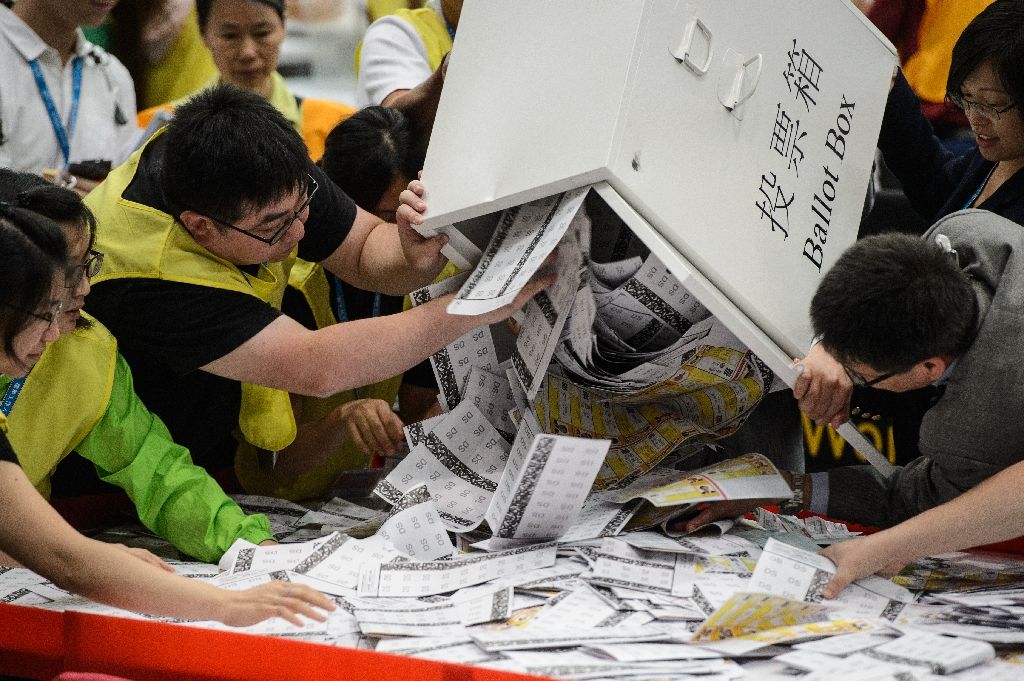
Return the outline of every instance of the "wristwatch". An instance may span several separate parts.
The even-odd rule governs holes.
[[[804,509],[804,486],[805,474],[801,473],[793,473],[791,487],[794,495],[780,505],[780,513],[786,515],[795,515]]]

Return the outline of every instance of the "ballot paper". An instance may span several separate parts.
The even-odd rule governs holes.
[[[680,645],[679,643],[633,643],[631,644],[605,644],[590,646],[585,649],[592,654],[609,658],[621,662],[647,662],[673,660],[701,660],[722,658],[720,653],[695,646]]]
[[[635,273],[612,290],[608,290],[603,284],[622,277],[595,277],[597,284],[595,295],[597,313],[613,334],[627,346],[638,351],[653,347],[664,348],[686,333],[693,324],[709,317],[710,313],[678,280],[655,255],[651,254]],[[602,275],[614,272],[611,266],[604,265]],[[627,261],[622,264],[628,269],[633,262]]]
[[[332,534],[326,537],[307,542],[264,546],[249,546],[242,548],[237,552],[228,572],[235,574],[250,571],[254,572],[280,570],[289,570],[313,553],[320,547],[343,535]]]
[[[444,418],[445,414],[440,415],[407,425],[403,427],[403,433],[410,450],[417,445],[425,442],[427,432]]]
[[[554,435],[534,435],[525,420],[520,432],[524,435],[515,442],[506,467],[487,513],[487,519],[496,539],[519,540],[533,540],[556,539],[566,532],[576,520],[593,484],[594,477],[605,458],[610,442],[601,440],[591,440]]]
[[[709,442],[735,432],[775,382],[774,374],[713,317],[694,326],[678,343],[655,359],[617,375],[600,374],[584,367],[559,366],[559,372],[549,371],[532,405],[545,430],[579,437],[606,438],[614,441],[597,480],[597,488],[605,488],[650,471],[684,442]]]
[[[442,593],[500,578],[510,574],[553,565],[556,557],[556,546],[552,544],[539,544],[496,553],[476,554],[447,561],[408,563],[391,563],[367,566],[360,576],[359,591],[361,595],[384,597],[399,597],[424,596]]]
[[[540,627],[528,627],[523,630],[502,630],[498,631],[476,630],[471,631],[470,635],[479,646],[487,651],[522,650],[550,648],[561,648],[570,646],[636,642],[647,642],[663,640],[670,638],[665,632],[655,627],[628,627],[576,628],[572,629]]]
[[[770,538],[767,543],[750,580],[749,589],[806,601],[820,601],[822,590],[835,574],[835,566],[826,558],[816,553],[808,552]],[[879,617],[893,621],[906,604],[914,600],[909,591],[887,580],[873,576],[860,579],[847,586],[831,603],[841,608],[844,614],[859,617]]]
[[[741,554],[756,555],[760,553],[759,548],[748,540],[733,535],[673,537],[654,532],[632,532],[621,535],[620,540],[634,547],[644,550],[671,553],[699,554],[709,556],[724,556],[732,554]]]
[[[301,518],[306,515],[309,509],[289,501],[272,497],[253,495],[232,495],[232,499],[248,514],[262,513],[267,517],[270,524],[272,534],[277,538],[288,534],[294,529]]]
[[[836,636],[795,644],[794,649],[820,654],[843,657],[872,648],[876,647],[891,640],[897,635],[895,631],[890,633],[860,633]]]
[[[361,525],[366,522],[374,520],[382,516],[381,512],[368,508],[340,498],[333,498],[316,511],[309,511],[294,523],[299,527],[313,524],[328,525],[340,531]]]
[[[800,601],[780,596],[763,593],[740,592],[735,594],[712,614],[694,634],[693,642],[722,640],[753,635],[759,632],[814,623],[826,623],[831,609],[822,605]],[[799,638],[807,634],[800,630]]]
[[[643,479],[623,490],[615,497],[622,502],[641,497],[657,507],[691,505],[704,502],[741,499],[789,499],[792,495],[792,491],[775,466],[764,455],[753,453],[716,463],[690,472],[680,472],[678,480],[646,489]]]
[[[934,673],[943,675],[951,673],[993,660],[995,656],[994,648],[989,643],[914,631],[911,631],[900,637],[878,646],[866,650],[863,654],[870,657],[887,662],[917,666],[924,666]]]
[[[445,411],[449,411],[461,401],[460,388],[465,382],[473,365],[490,372],[497,372],[499,362],[490,326],[481,326],[463,335],[432,355],[430,359],[440,392],[438,399]],[[413,306],[424,304],[447,294],[455,292],[465,282],[469,275],[463,274],[445,279],[415,291],[409,296]]]
[[[463,664],[479,664],[491,661],[504,659],[499,654],[484,652],[467,635],[455,637],[425,637],[414,639],[383,639],[376,645],[376,651],[397,654],[411,657]]]
[[[374,490],[377,495],[392,503],[414,486],[425,483],[447,528],[457,531],[464,531],[474,528],[483,520],[507,460],[509,445],[470,401],[459,404],[441,420],[433,424],[423,440]]]
[[[450,314],[476,315],[492,311],[510,303],[536,272],[564,235],[583,203],[584,198],[590,188],[584,187],[526,204],[507,209],[501,217],[492,237],[479,262],[448,308]]]
[[[851,532],[846,525],[815,516],[802,519],[794,516],[776,514],[763,508],[759,508],[754,510],[756,523],[772,533],[799,534],[811,539],[819,545],[826,545],[849,539],[862,534],[859,532]]]
[[[569,543],[618,535],[630,520],[641,502],[637,501],[622,504],[609,500],[607,492],[593,492],[587,498],[574,523],[560,538],[560,543]]]
[[[434,603],[426,603],[412,599],[388,599],[403,601],[400,605],[387,602],[364,603],[352,611],[364,634],[378,636],[446,636],[453,637],[464,635],[464,627],[495,621],[504,620],[511,616],[513,593],[512,587],[499,587],[477,594],[471,598],[449,599]]]
[[[562,627],[577,628],[585,628],[605,626],[621,616],[622,612],[618,610],[592,588],[584,585],[574,591],[566,593],[564,598],[554,599],[530,621],[529,628],[539,627],[558,628]]]
[[[552,358],[580,289],[583,285],[590,240],[590,222],[585,211],[579,211],[560,243],[555,269],[558,280],[527,302],[512,358],[512,364],[525,391],[531,399],[535,397]],[[592,319],[582,319],[586,328],[573,327],[569,329],[583,337],[568,341],[588,355],[592,337],[589,323]],[[580,309],[577,316],[583,318],[587,314],[585,309]]]
[[[461,395],[461,401],[468,401],[474,405],[506,440],[510,442],[514,439],[517,428],[508,413],[516,406],[513,391],[506,374],[494,373],[473,365],[466,379]]]
[[[600,553],[592,571],[591,581],[596,583],[658,593],[671,594],[676,559],[674,555],[636,549],[617,539],[607,538],[602,541]]]
[[[406,558],[423,561],[450,557],[454,553],[454,548],[426,485],[419,485],[408,492],[394,505],[376,535],[383,539],[393,548]]]
[[[339,587],[346,590],[356,590],[360,573],[364,565],[375,565],[385,561],[394,559],[400,555],[383,537],[375,536],[365,539],[352,539],[344,535],[337,535],[292,568],[294,572],[326,583],[328,586],[320,588],[331,593],[336,593],[331,587]]]

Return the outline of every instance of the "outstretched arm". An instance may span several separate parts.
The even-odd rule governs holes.
[[[1024,534],[1024,502],[1019,493],[1024,483],[1024,461],[1002,471],[951,501],[926,511],[882,532],[840,543],[824,549],[821,553],[837,564],[837,573],[824,592],[827,597],[834,597],[853,580],[878,572],[893,573],[906,564],[922,557],[1014,538]]]
[[[143,613],[189,619],[214,619],[236,626],[248,625],[278,615],[300,625],[296,612],[321,621],[326,618],[312,606],[334,610],[331,600],[308,587],[277,582],[244,591],[233,592],[174,575],[143,560],[128,558],[122,548],[86,538],[70,527],[38,493],[17,464],[1,461],[0,466],[0,547],[23,565],[54,582],[58,586],[102,603]]]

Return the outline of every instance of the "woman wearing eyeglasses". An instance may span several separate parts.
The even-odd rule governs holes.
[[[942,146],[922,112],[920,104],[901,72],[897,77],[888,101],[879,142],[886,163],[901,182],[915,210],[930,221],[964,208],[986,209],[1024,225],[1024,138],[1024,114],[1019,105],[1024,99],[1024,0],[996,0],[976,17],[963,32],[953,48],[947,87],[947,102],[963,111],[976,138],[976,148],[958,158]]]
[[[49,496],[53,471],[73,451],[93,463],[99,478],[125,489],[134,502],[140,519],[150,530],[174,543],[184,553],[214,563],[238,537],[257,543],[273,539],[264,515],[246,516],[203,469],[193,465],[187,449],[175,444],[161,421],[146,409],[134,392],[131,375],[111,333],[81,310],[90,289],[89,278],[99,272],[104,256],[92,249],[96,221],[76,193],[52,186],[34,175],[0,169],[0,200],[48,217],[60,225],[69,250],[69,266],[59,293],[60,312],[54,311],[48,333],[54,341],[41,358],[29,355],[25,371],[31,370],[23,384],[9,371],[0,376],[0,393],[8,396],[3,405],[10,424],[10,437],[20,455],[20,463],[27,477],[45,498]]]
[[[5,389],[0,416],[0,549],[59,586],[97,601],[143,613],[189,619],[214,619],[236,626],[250,625],[277,615],[299,625],[298,613],[322,621],[326,617],[312,606],[330,610],[335,608],[326,597],[307,587],[279,581],[244,591],[233,592],[176,576],[171,569],[149,553],[87,539],[72,529],[34,489],[7,437],[7,415],[22,397]],[[60,324],[68,320],[63,311],[68,259],[67,247],[57,224],[33,212],[0,201],[0,254],[18,267],[0,267],[0,373],[20,380],[32,369],[59,335]]]

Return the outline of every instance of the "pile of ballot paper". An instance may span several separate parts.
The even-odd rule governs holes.
[[[937,559],[958,582],[970,579],[983,590],[919,594],[879,577],[859,580],[832,602],[819,597],[835,568],[815,551],[817,545],[851,537],[841,526],[759,512],[758,521],[740,521],[725,532],[676,537],[649,530],[621,532],[612,536],[528,544],[498,551],[454,551],[422,487],[402,500],[400,510],[379,511],[336,499],[315,512],[280,500],[240,497],[245,510],[263,510],[285,543],[261,547],[238,541],[219,566],[170,560],[179,574],[235,590],[279,579],[306,584],[329,594],[340,607],[323,623],[310,621],[300,628],[278,619],[236,630],[525,673],[574,679],[649,678],[737,679],[741,678],[874,679],[1020,679],[1024,660],[1011,654],[996,655],[995,645],[1021,643],[1024,632],[1019,603],[1024,602],[1024,563],[999,557],[952,554]],[[141,616],[92,603],[63,591],[27,570],[14,568],[0,572],[0,601],[133,618]],[[115,530],[106,537],[140,545],[127,530]],[[1020,576],[1015,585],[991,578],[992,571]],[[933,561],[916,566],[938,580],[940,571]],[[215,622],[177,622],[182,625],[228,630]],[[160,549],[150,537],[140,544]]]
[[[513,323],[479,327],[432,356],[444,414],[405,428],[408,453],[391,461],[361,503],[336,499],[316,510],[270,498],[239,497],[245,511],[266,513],[279,545],[257,546],[239,540],[216,566],[171,560],[179,574],[237,590],[279,579],[305,584],[333,597],[340,607],[324,622],[295,626],[277,618],[241,630],[568,679],[716,679],[790,677],[834,679],[1024,678],[1024,661],[996,654],[992,644],[1024,644],[1024,567],[1018,563],[957,553],[916,565],[897,583],[874,576],[851,585],[833,602],[820,598],[835,569],[817,548],[854,536],[842,525],[817,518],[799,519],[759,510],[754,520],[722,521],[685,536],[683,519],[703,502],[789,498],[790,488],[771,461],[755,452],[696,468],[691,457],[709,442],[735,432],[776,382],[772,373],[695,299],[587,188],[507,210],[481,222],[487,242],[479,248],[455,227],[449,233],[471,270],[413,293],[415,305],[455,292],[448,310],[472,315],[505,306],[543,266],[557,269],[558,282],[529,302]],[[26,570],[0,571],[0,601],[139,617],[74,597]],[[166,544],[115,529],[102,538],[166,552]],[[223,629],[225,625],[203,622],[180,624]]]

